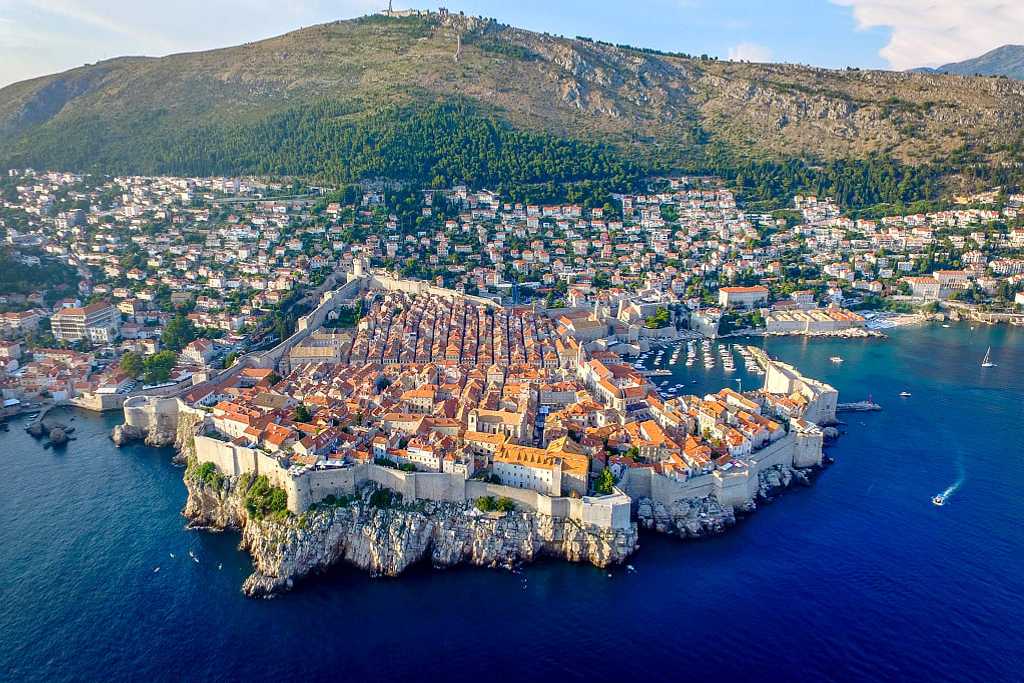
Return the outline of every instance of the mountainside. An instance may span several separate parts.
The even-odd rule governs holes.
[[[214,174],[247,172],[317,176],[336,183],[379,176],[430,182],[531,183],[626,179],[643,170],[721,166],[730,158],[844,160],[880,155],[913,164],[947,160],[952,153],[988,161],[1019,153],[1024,116],[1024,82],[925,74],[851,70],[837,71],[790,65],[738,63],[695,58],[529,32],[482,19],[434,14],[399,18],[376,16],[310,27],[275,38],[225,49],[157,58],[123,57],[12,85],[0,90],[0,164],[117,172]]]
[[[932,69],[923,68],[918,71],[926,72],[970,76],[978,75],[989,76],[1003,76],[1024,81],[1024,45],[1004,45],[975,58],[948,64]]]

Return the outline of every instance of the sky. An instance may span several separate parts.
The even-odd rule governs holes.
[[[851,66],[901,70],[921,66],[935,66],[976,56],[1006,43],[1024,43],[1024,0],[628,0],[448,0],[448,9],[495,18],[504,23],[565,36],[586,36],[613,42],[722,58],[807,64],[836,68]],[[269,37],[308,25],[363,15],[382,8],[385,0],[0,0],[0,86],[117,56],[130,55],[159,56],[177,52],[211,49]],[[395,7],[436,8],[436,1],[395,0]]]

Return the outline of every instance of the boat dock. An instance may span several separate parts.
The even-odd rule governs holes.
[[[882,406],[872,401],[865,400],[863,401],[848,403],[839,403],[836,407],[836,412],[874,412],[882,410]]]

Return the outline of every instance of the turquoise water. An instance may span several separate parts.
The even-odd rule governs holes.
[[[45,450],[14,422],[0,440],[0,680],[123,680],[353,678],[478,680],[519,676],[607,680],[612,678],[847,681],[851,680],[992,681],[1022,680],[1024,641],[1018,619],[1024,608],[1024,505],[1021,492],[1024,481],[1024,330],[933,326],[892,331],[890,341],[769,340],[767,351],[840,388],[842,401],[871,397],[886,407],[882,413],[848,415],[846,433],[829,452],[837,460],[811,488],[795,490],[751,516],[724,537],[688,543],[644,533],[631,572],[543,561],[520,574],[467,568],[439,572],[423,566],[398,579],[374,579],[341,567],[274,601],[248,601],[238,590],[250,567],[235,535],[186,531],[179,513],[186,497],[180,470],[169,464],[170,453],[138,446],[115,450],[107,436],[117,417],[74,412],[77,439],[62,450]],[[677,368],[688,390],[711,391],[729,382],[719,366],[705,374],[699,360],[691,376]],[[929,500],[962,477],[962,484],[941,509]],[[979,361],[990,343],[999,368],[982,370]],[[838,367],[827,360],[835,354],[847,361]]]

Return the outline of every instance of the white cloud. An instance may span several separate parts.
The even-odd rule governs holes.
[[[921,66],[936,66],[975,57],[1001,45],[1024,42],[1024,3],[1019,0],[829,0],[835,4],[851,8],[859,28],[864,29],[883,27],[891,30],[890,40],[878,53],[892,68],[901,70]]]
[[[729,49],[728,54],[728,59],[732,61],[768,62],[773,61],[773,55],[771,50],[765,46],[756,43],[748,42],[742,42]]]
[[[92,28],[124,36],[129,36],[145,40],[158,49],[167,49],[169,42],[157,33],[138,26],[127,23],[124,19],[124,15],[110,13],[104,14],[103,10],[95,11],[88,6],[93,3],[74,0],[27,0],[30,6],[45,13],[65,18],[73,22],[85,25]]]

